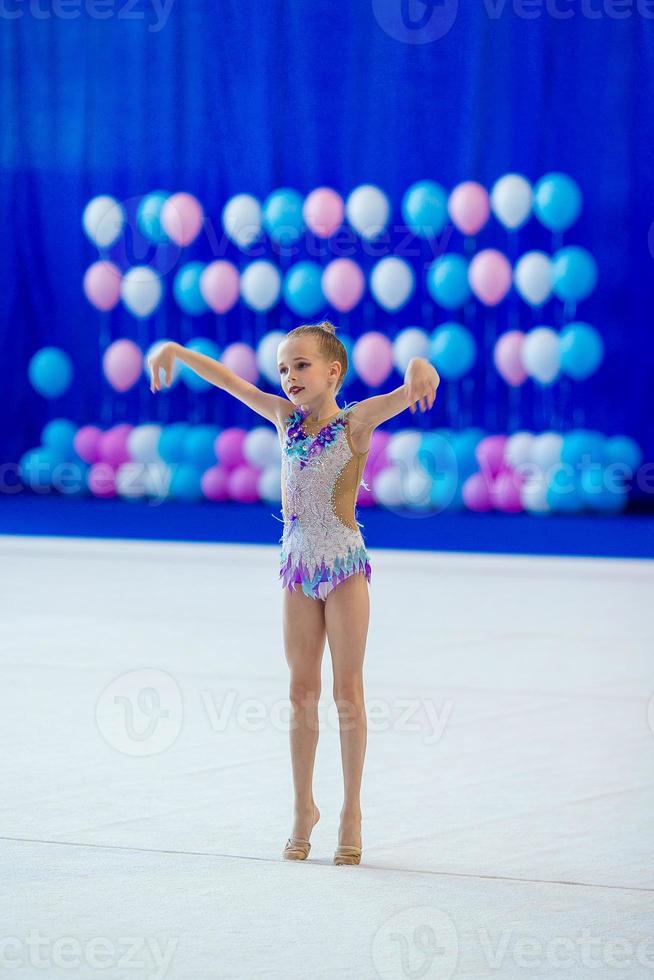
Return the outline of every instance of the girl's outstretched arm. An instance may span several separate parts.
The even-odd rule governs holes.
[[[292,411],[293,405],[288,399],[264,392],[232,371],[220,362],[202,353],[191,350],[176,342],[164,343],[155,354],[149,357],[148,363],[151,373],[151,389],[153,393],[161,389],[159,370],[164,369],[166,386],[170,386],[174,363],[176,358],[189,367],[205,380],[233,395],[260,415],[278,426],[282,424],[282,419]]]
[[[408,408],[415,414],[417,402],[422,412],[433,406],[440,378],[435,368],[425,358],[415,357],[408,364],[403,385],[390,392],[365,399],[357,403],[352,412],[356,425],[364,429],[372,429]]]

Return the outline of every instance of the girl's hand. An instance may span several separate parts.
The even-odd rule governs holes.
[[[148,359],[148,367],[151,373],[151,382],[150,386],[153,393],[157,391],[161,390],[160,369],[164,369],[166,386],[170,387],[175,359],[175,342],[166,342],[159,347],[154,354],[150,355]]]
[[[434,403],[438,386],[440,382],[440,377],[434,367],[425,358],[411,358],[405,374],[405,384],[407,388],[410,411],[415,414],[417,402],[423,412],[432,407]]]

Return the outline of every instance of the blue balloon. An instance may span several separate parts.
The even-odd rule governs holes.
[[[61,395],[69,388],[73,375],[72,361],[66,352],[56,347],[44,347],[35,353],[29,362],[28,375],[33,388],[47,398],[55,398]]]
[[[192,428],[187,434],[184,445],[184,452],[186,461],[201,472],[218,463],[214,447],[215,441],[221,430],[218,426],[210,425],[199,425]]]
[[[205,267],[205,263],[198,261],[193,261],[182,266],[176,274],[173,286],[173,291],[177,302],[181,309],[188,314],[195,316],[206,312],[209,308],[200,290],[200,279]]]
[[[614,479],[607,482],[604,472],[596,469],[586,469],[581,472],[580,481],[582,490],[586,505],[593,510],[605,513],[614,513],[623,510],[627,504],[628,494],[626,488],[616,488]]]
[[[49,449],[62,460],[78,461],[79,457],[74,448],[73,443],[78,427],[68,419],[58,418],[52,420],[44,426],[41,437],[43,445]]]
[[[468,278],[468,262],[461,256],[453,253],[444,255],[429,265],[427,276],[427,287],[432,298],[440,305],[448,309],[455,309],[461,307],[471,295],[471,290]]]
[[[448,196],[446,190],[437,182],[429,180],[424,180],[415,183],[408,188],[403,197],[401,207],[402,214],[407,226],[420,237],[427,239],[437,236],[443,229],[448,219]]]
[[[642,463],[643,455],[642,450],[632,438],[625,436],[619,435],[607,439],[604,445],[604,457],[607,465],[618,463],[626,465],[631,469],[632,473],[637,471]]]
[[[432,430],[423,435],[417,454],[417,460],[433,478],[437,473],[447,472],[456,474],[458,470],[458,463],[451,436],[443,431]]]
[[[296,191],[289,188],[282,188],[272,192],[265,201],[262,208],[262,222],[270,238],[281,245],[287,245],[299,239],[303,232],[305,224],[303,216],[303,197]]]
[[[203,378],[187,365],[183,364],[179,377],[187,386],[190,389],[197,392],[204,392],[213,387],[212,383]],[[205,355],[219,361],[220,355],[220,350],[217,344],[208,338],[198,337],[192,340],[185,346],[191,350]]]
[[[47,447],[40,447],[29,450],[23,454],[19,461],[19,476],[22,483],[38,492],[43,489],[52,487],[54,469],[61,461],[60,457]]]
[[[173,470],[170,486],[169,495],[173,498],[190,502],[194,502],[202,499],[203,495],[201,484],[201,474],[195,466],[185,463],[176,466]]]
[[[571,377],[579,380],[587,378],[597,369],[602,361],[604,353],[604,345],[601,337],[597,330],[587,323],[580,322],[568,323],[560,333],[561,369]]]
[[[185,457],[185,444],[187,436],[191,427],[188,423],[180,423],[171,424],[163,428],[159,441],[158,452],[161,459],[168,464],[184,462]]]
[[[287,306],[300,316],[312,316],[325,306],[325,301],[321,284],[322,276],[322,269],[318,264],[312,261],[307,260],[298,262],[288,270],[283,283],[283,294]]]
[[[477,350],[476,342],[469,330],[457,323],[446,323],[437,328],[432,334],[429,357],[439,373],[449,380],[455,380],[466,374],[471,368],[476,360]]]
[[[549,485],[546,492],[546,500],[553,513],[574,513],[583,510],[585,505],[585,499],[580,484],[578,475],[570,466],[560,466],[551,473]]]
[[[143,198],[138,207],[136,217],[138,226],[145,238],[154,243],[159,244],[169,241],[169,237],[161,225],[161,209],[170,195],[164,191],[154,191]]]
[[[593,430],[577,429],[564,434],[561,452],[561,462],[566,463],[574,467],[586,467],[592,464],[603,464],[605,460],[605,440],[602,434]]]
[[[485,431],[479,428],[471,428],[452,433],[452,444],[458,463],[460,481],[463,482],[480,468],[476,457],[476,448],[478,444],[486,435]]]
[[[552,271],[553,291],[557,297],[565,301],[577,302],[587,297],[594,290],[598,277],[598,270],[594,257],[584,248],[577,246],[568,246],[561,249],[552,257]]]
[[[576,220],[580,212],[582,204],[582,195],[578,184],[570,177],[564,173],[558,172],[553,172],[546,175],[539,180],[534,189],[534,212],[543,225],[552,231],[560,232],[569,228]]]

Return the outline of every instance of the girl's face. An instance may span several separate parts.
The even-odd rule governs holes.
[[[331,389],[334,390],[338,367],[335,361],[336,368],[325,361],[318,353],[314,342],[305,337],[282,342],[278,348],[278,364],[281,385],[288,398],[296,405],[310,404],[324,397],[330,390],[330,381],[332,382]]]

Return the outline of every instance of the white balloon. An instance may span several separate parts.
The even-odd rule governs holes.
[[[530,216],[533,204],[533,190],[529,181],[522,175],[515,173],[509,173],[502,177],[494,184],[490,196],[491,209],[502,225],[511,230],[517,229],[524,225]]]
[[[144,481],[147,495],[164,500],[169,496],[169,491],[173,473],[172,467],[162,461],[147,464],[145,468],[144,477]]]
[[[155,424],[143,424],[132,429],[127,438],[127,447],[132,459],[138,462],[147,463],[159,461],[158,447],[162,426]]]
[[[285,334],[281,331],[270,331],[261,339],[257,347],[256,354],[256,361],[260,374],[264,376],[272,386],[281,386],[281,378],[278,367],[277,354],[278,345],[285,339]]]
[[[372,240],[380,235],[387,225],[390,214],[390,204],[386,195],[379,187],[369,184],[364,184],[353,190],[346,200],[345,211],[347,219],[352,227],[365,239]]]
[[[536,514],[549,512],[550,508],[547,499],[547,484],[544,476],[529,478],[523,485],[520,491],[521,501],[522,505],[525,510]]]
[[[247,433],[243,445],[243,454],[248,462],[257,468],[264,469],[278,462],[281,455],[279,439],[275,429],[265,426],[256,426]]]
[[[119,202],[114,198],[108,195],[101,195],[92,199],[86,206],[83,213],[83,226],[88,238],[97,246],[101,248],[107,247],[114,243],[122,232],[125,221],[125,213]]]
[[[552,292],[552,264],[551,257],[542,251],[534,250],[523,255],[517,263],[514,270],[514,283],[518,292],[524,300],[532,306],[540,306],[548,300]]]
[[[405,473],[402,481],[403,497],[406,506],[413,510],[425,510],[431,508],[431,495],[432,479],[427,471],[421,465],[414,465]]]
[[[387,256],[376,263],[372,270],[370,281],[370,288],[378,304],[388,311],[398,310],[407,303],[413,294],[415,287],[415,275],[411,266],[404,260],[395,256]]]
[[[531,461],[532,459],[531,453],[534,439],[533,433],[526,431],[519,431],[510,436],[505,443],[504,454],[506,460],[513,469]]]
[[[281,290],[281,275],[278,269],[272,262],[265,260],[258,260],[249,264],[243,271],[240,278],[240,289],[242,298],[248,307],[259,312],[265,312],[269,310],[278,302]]]
[[[402,462],[410,465],[415,463],[418,451],[421,445],[422,437],[419,431],[406,429],[393,434],[392,435],[386,447],[387,458],[394,463]]]
[[[399,332],[392,343],[393,362],[398,371],[402,374],[406,371],[409,361],[414,357],[428,358],[430,347],[430,340],[426,331],[416,327],[408,327]]]
[[[269,465],[261,474],[258,479],[257,486],[258,495],[263,500],[270,504],[281,504],[281,478],[280,467],[276,465]]]
[[[120,286],[121,297],[125,306],[134,316],[145,319],[151,315],[158,306],[163,295],[163,285],[160,277],[155,270],[147,266],[135,266],[128,270],[122,278]]]
[[[262,227],[262,210],[261,205],[257,198],[248,194],[237,194],[226,203],[222,213],[222,222],[226,233],[231,240],[241,248],[246,248],[261,235]]]
[[[521,360],[524,368],[530,376],[545,385],[550,384],[556,379],[560,370],[560,349],[558,336],[550,327],[535,327],[526,334],[520,352]]]
[[[561,452],[563,444],[563,438],[561,434],[554,432],[544,432],[535,437],[532,446],[532,462],[539,466],[545,476],[550,469],[561,461]]]
[[[116,472],[115,484],[118,495],[126,499],[136,499],[144,497],[147,493],[147,465],[139,461],[130,461],[120,465]]]
[[[399,507],[403,505],[402,476],[398,467],[393,466],[389,466],[377,473],[373,479],[372,486],[373,495],[376,502],[388,507]]]

